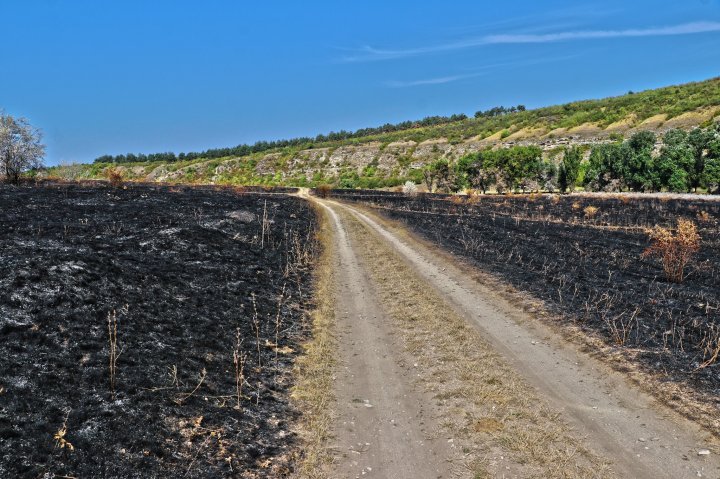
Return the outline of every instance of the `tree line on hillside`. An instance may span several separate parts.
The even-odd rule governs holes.
[[[243,144],[233,147],[209,149],[201,152],[190,152],[176,154],[172,152],[166,152],[146,154],[136,154],[132,153],[116,155],[103,155],[95,159],[93,163],[112,163],[161,162],[169,163],[199,159],[212,159],[226,157],[239,157],[270,150],[291,147],[311,147],[315,144],[359,138],[380,134],[459,122],[468,119],[467,115],[461,113],[448,116],[429,116],[420,120],[399,122],[395,124],[387,123],[381,126],[359,129],[355,131],[342,130],[325,134],[320,134],[314,137],[301,137],[290,139],[271,141],[259,141],[251,145]],[[524,105],[508,107],[499,106],[483,111],[475,112],[475,118],[489,118],[526,110]]]
[[[474,117],[477,118],[490,118],[500,116],[511,113],[521,112],[526,111],[526,107],[523,105],[518,105],[516,106],[512,106],[507,108],[502,106],[496,107],[483,111],[479,111],[475,112]]]
[[[512,191],[532,192],[536,191],[561,192],[572,191],[581,184],[587,191],[690,192],[703,188],[712,193],[720,193],[720,124],[705,129],[697,128],[689,132],[677,129],[667,131],[658,147],[656,134],[648,131],[638,132],[627,140],[591,146],[587,160],[581,147],[566,148],[560,160],[543,159],[542,149],[535,146],[517,146],[508,148],[484,150],[464,156],[452,164],[446,159],[438,160],[423,168],[423,181],[430,190],[453,191],[470,188],[485,192],[492,188],[501,193]]]
[[[333,146],[356,142],[371,135],[383,143],[411,140],[419,143],[428,139],[446,138],[451,142],[458,142],[475,137],[485,137],[514,127],[514,131],[526,128],[570,128],[587,123],[595,124],[603,128],[613,123],[632,117],[640,121],[658,114],[666,114],[668,119],[705,107],[720,105],[720,77],[708,80],[596,100],[586,100],[528,110],[522,105],[507,107],[500,106],[476,112],[472,120],[463,114],[445,116],[431,116],[421,120],[409,121],[350,131],[333,132],[323,135],[266,142],[261,141],[251,145],[239,145],[235,147],[211,149],[202,152],[113,155],[105,155],[95,159],[96,163],[170,162],[202,159],[214,159],[224,157],[239,157],[270,150],[289,147],[298,148],[309,148],[330,142],[336,142]]]
[[[353,131],[342,130],[325,134],[320,134],[314,137],[300,137],[291,139],[271,141],[259,141],[251,145],[243,144],[234,147],[210,149],[200,152],[192,152],[176,154],[172,152],[145,154],[136,154],[104,155],[95,159],[94,163],[176,162],[200,159],[211,159],[227,157],[240,157],[275,149],[290,147],[302,147],[309,148],[318,143],[332,142],[364,137],[378,134],[437,125],[461,121],[469,118],[464,114],[454,114],[450,116],[431,116],[415,121],[406,121],[395,124],[388,123],[378,127],[360,129]]]

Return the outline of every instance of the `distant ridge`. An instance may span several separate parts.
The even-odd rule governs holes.
[[[472,118],[462,114],[443,117],[439,116],[347,132],[333,132],[313,138],[300,138],[187,153],[134,154],[99,157],[93,165],[52,168],[51,174],[66,177],[96,178],[104,176],[104,170],[110,166],[120,166],[124,175],[130,179],[211,183],[311,185],[336,179],[345,172],[352,172],[402,180],[426,163],[441,158],[453,160],[465,154],[482,148],[518,144],[537,144],[548,150],[561,145],[586,143],[620,138],[637,131],[648,130],[660,133],[672,128],[689,128],[709,125],[720,116],[720,76],[708,80],[665,87],[601,99],[580,101],[528,110],[521,105],[508,108],[498,107],[476,113]]]

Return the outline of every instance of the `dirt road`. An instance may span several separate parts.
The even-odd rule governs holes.
[[[372,473],[374,477],[415,478],[431,478],[448,477],[451,452],[445,443],[429,438],[429,430],[435,427],[430,420],[426,420],[426,412],[423,405],[431,403],[431,398],[413,389],[404,372],[396,361],[398,346],[393,338],[386,315],[376,302],[374,290],[353,249],[353,245],[339,217],[332,208],[328,208],[336,236],[338,284],[336,316],[338,323],[340,349],[339,368],[336,374],[336,396],[339,407],[338,421],[335,429],[337,462],[336,477],[358,477]]]
[[[317,200],[328,211],[334,225],[339,281],[337,293],[340,363],[336,376],[335,470],[330,477],[528,477],[531,471],[539,477],[607,477],[666,478],[720,477],[719,449],[703,431],[660,405],[603,364],[570,346],[557,334],[533,320],[486,285],[480,284],[448,256],[411,236],[401,228],[352,206],[328,200]],[[506,437],[477,427],[462,434],[494,445],[481,451],[474,467],[462,458],[471,455],[469,446],[458,450],[448,418],[451,413],[457,414],[458,403],[446,407],[438,392],[446,378],[420,380],[412,365],[415,354],[398,333],[397,318],[381,300],[376,277],[369,273],[384,266],[375,264],[382,255],[364,251],[370,238],[377,242],[372,248],[385,248],[403,261],[393,267],[407,269],[429,295],[438,295],[448,311],[471,325],[480,349],[484,343],[538,396],[537,404],[547,404],[557,412],[556,421],[567,439],[552,439],[557,449],[576,447],[587,455],[569,454],[567,466],[551,468],[542,462],[543,451],[526,457],[505,426]],[[502,424],[521,424],[529,412],[518,409],[498,420]],[[593,462],[610,464],[612,472],[593,472]],[[538,420],[527,419],[529,428]],[[429,344],[426,349],[441,347]]]

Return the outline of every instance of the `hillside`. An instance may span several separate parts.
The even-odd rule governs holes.
[[[687,129],[710,124],[720,118],[720,78],[595,100],[586,100],[529,110],[513,108],[509,113],[492,110],[477,113],[475,118],[466,118],[463,114],[441,119],[435,124],[416,126],[433,122],[424,121],[317,136],[314,140],[307,138],[213,150],[201,153],[148,155],[152,159],[168,156],[175,160],[113,163],[114,157],[104,156],[91,165],[60,166],[50,169],[49,175],[66,178],[103,178],[108,167],[116,166],[127,179],[154,181],[235,184],[281,184],[302,186],[329,183],[345,186],[379,187],[397,185],[409,178],[420,183],[422,166],[440,158],[456,160],[466,154],[490,147],[537,144],[547,153],[567,145],[584,145],[614,140],[645,130],[661,133],[673,128]],[[260,151],[239,156],[232,153],[256,150]]]

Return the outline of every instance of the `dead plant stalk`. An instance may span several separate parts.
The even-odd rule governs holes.
[[[115,398],[117,366],[117,360],[122,352],[118,347],[118,338],[117,334],[118,330],[118,324],[116,312],[114,309],[112,312],[108,314],[108,320],[107,322],[108,326],[109,348],[109,375],[111,395],[113,399]]]
[[[244,371],[247,357],[247,353],[241,351],[242,341],[239,327],[236,331],[236,342],[233,354],[233,359],[235,370],[236,394],[236,408],[240,411],[242,411],[241,403],[242,399],[242,390],[245,379]]]
[[[268,219],[267,214],[267,200],[265,200],[264,203],[262,222],[261,233],[261,249],[264,249],[265,238],[267,234],[269,241],[270,228]]]
[[[284,299],[285,291],[286,287],[286,283],[283,283],[281,294],[278,301],[278,306],[275,321],[275,355],[274,359],[275,363],[274,373],[274,381],[277,385],[278,362],[279,338],[279,334],[281,322],[281,312]]]
[[[256,338],[257,360],[257,372],[259,373],[262,369],[261,351],[260,340],[260,333],[259,329],[260,325],[256,303],[256,298],[254,293],[252,293],[253,309],[253,327],[255,331]],[[256,399],[256,404],[259,404],[260,394],[262,383],[259,379],[258,381]]]

